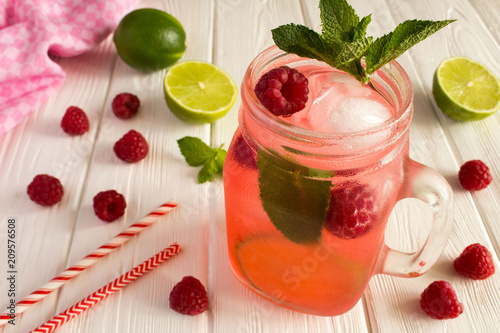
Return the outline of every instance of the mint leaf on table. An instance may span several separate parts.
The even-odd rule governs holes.
[[[200,184],[212,180],[213,176],[217,173],[218,173],[217,165],[216,164],[215,159],[212,158],[205,163],[202,168],[198,174],[198,181]]]
[[[177,141],[182,154],[185,158],[187,163],[191,166],[198,166],[202,165],[214,156],[215,153],[213,149],[206,144],[199,138],[187,136]]]
[[[178,145],[182,154],[189,165],[194,167],[203,165],[198,174],[198,181],[200,184],[212,180],[215,174],[218,174],[222,176],[223,167],[227,151],[221,148],[222,146],[218,148],[212,148],[206,144],[200,139],[196,137],[187,136],[177,141]]]
[[[224,163],[227,153],[227,151],[221,148],[216,148],[218,149],[215,149],[217,153],[215,160],[217,171],[220,176],[224,175],[223,174],[223,167]]]
[[[456,20],[433,21],[409,20],[402,23],[392,32],[375,40],[371,37],[366,36],[367,28],[371,20],[371,14],[360,20],[355,11],[346,0],[320,0],[320,16],[322,24],[322,35],[302,25],[290,24],[280,26],[272,30],[273,41],[283,51],[325,62],[331,66],[344,71],[353,76],[361,82],[366,83],[370,80],[370,75],[387,63],[395,59],[416,44]],[[363,66],[364,59],[367,67]]]
[[[301,166],[277,156],[260,151],[258,152],[259,186],[261,201],[264,209],[273,224],[285,237],[298,244],[309,244],[319,241],[326,218],[330,200],[330,190],[332,182],[312,177],[319,176],[316,170]]]

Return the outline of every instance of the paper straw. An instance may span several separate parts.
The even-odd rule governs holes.
[[[118,247],[135,235],[139,233],[147,227],[154,223],[177,206],[177,203],[172,201],[163,204],[140,220],[117,235],[107,243],[101,246],[89,254],[76,264],[62,272],[40,288],[36,290],[23,299],[16,303],[15,310],[15,314],[7,312],[0,314],[0,327],[4,326],[10,320],[24,312],[31,306],[38,302],[73,278],[108,254],[114,249]]]
[[[30,333],[49,333],[56,329],[62,325],[90,308],[101,301],[127,285],[139,277],[148,272],[163,262],[169,259],[175,255],[180,251],[180,247],[176,242],[157,254],[134,268],[82,300],[59,314]]]

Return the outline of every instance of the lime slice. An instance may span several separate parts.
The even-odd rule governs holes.
[[[496,77],[483,65],[465,57],[451,57],[444,60],[438,67],[435,73],[433,83],[433,94],[437,104],[444,113],[451,118],[461,121],[470,121],[484,119],[497,111],[500,107],[500,83]]]
[[[209,63],[198,61],[185,61],[173,65],[167,72],[164,79],[164,89],[166,101],[171,111],[180,119],[189,123],[201,124],[210,123],[222,117],[230,110],[236,99],[238,91],[236,85],[232,79],[225,71],[214,65]]]
[[[303,309],[307,311],[316,311],[320,313],[332,307],[348,308],[354,304],[348,304],[358,299],[353,295],[360,294],[368,273],[369,266],[355,258],[349,257],[348,250],[327,248],[322,244],[299,245],[290,243],[287,239],[277,234],[263,234],[250,237],[243,240],[235,246],[235,254],[238,265],[244,278],[255,288],[280,304],[293,304],[296,309]]]

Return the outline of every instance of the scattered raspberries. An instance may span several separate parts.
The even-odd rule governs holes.
[[[367,185],[361,185],[353,182],[337,187],[332,187],[331,192],[330,206],[327,215],[326,229],[338,237],[346,239],[351,239],[359,237],[369,231],[375,218],[374,194]]]
[[[420,306],[431,318],[438,319],[449,319],[458,317],[463,311],[463,306],[459,301],[453,288],[449,282],[445,281],[435,281],[426,288],[421,295]]]
[[[255,151],[250,147],[243,136],[244,135],[239,135],[236,139],[234,145],[234,157],[236,162],[251,169],[257,169],[257,155]]]
[[[208,298],[206,289],[199,280],[191,276],[185,276],[180,282],[175,285],[170,294],[169,301],[170,307],[177,312],[186,315],[196,315],[205,311],[208,307]]]
[[[308,99],[309,90],[308,87],[308,81],[303,74],[287,66],[282,66],[271,70],[262,76],[254,88],[254,92],[261,103],[276,116],[289,116],[303,109]]]
[[[95,214],[102,220],[107,222],[111,222],[115,220],[124,215],[124,212],[126,207],[126,203],[125,199],[123,195],[114,190],[109,190],[100,192],[93,198],[93,206]]]
[[[80,135],[86,133],[89,129],[89,121],[87,116],[83,110],[78,107],[74,106],[70,106],[66,111],[61,121],[61,126],[64,131],[68,134],[73,135]]]
[[[51,206],[61,201],[62,197],[64,193],[64,189],[60,181],[56,178],[52,176],[45,174],[41,174],[36,176],[35,176],[31,183],[27,186],[27,193],[31,200],[38,204],[45,206]]]
[[[137,112],[140,105],[140,101],[137,96],[129,93],[123,93],[116,95],[112,102],[112,110],[115,115],[119,118],[123,119],[127,119],[133,117]]]
[[[472,160],[463,164],[460,169],[458,174],[460,183],[464,188],[470,191],[480,190],[485,188],[491,183],[492,179],[488,166],[483,162],[479,160]]]
[[[116,142],[113,148],[115,153],[117,157],[126,162],[132,163],[137,162],[142,159],[147,155],[149,147],[147,142],[145,138],[138,132],[134,130],[130,130],[120,139]]]
[[[435,319],[448,319],[455,318],[463,312],[463,306],[458,300],[455,292],[450,283],[445,281],[435,281],[426,288],[421,295],[420,305],[423,310],[431,317]],[[491,253],[481,244],[476,243],[467,246],[461,254],[455,259],[454,264],[455,270],[459,273],[467,277],[477,280],[485,279],[494,274],[495,269]]]
[[[486,247],[478,243],[467,246],[461,254],[455,259],[454,264],[455,270],[459,273],[467,277],[477,280],[481,280],[487,278],[495,273],[495,268],[491,254]]]

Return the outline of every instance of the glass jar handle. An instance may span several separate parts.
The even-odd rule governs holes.
[[[384,244],[382,251],[382,265],[380,273],[403,277],[414,277],[419,276],[426,272],[436,261],[442,252],[445,246],[450,234],[453,222],[453,194],[450,186],[442,176],[434,170],[408,158],[406,173],[406,181],[408,185],[407,192],[403,197],[408,198],[416,198],[428,204],[432,212],[433,220],[429,234],[425,242],[421,248],[415,252],[411,253],[403,252],[393,249]]]

